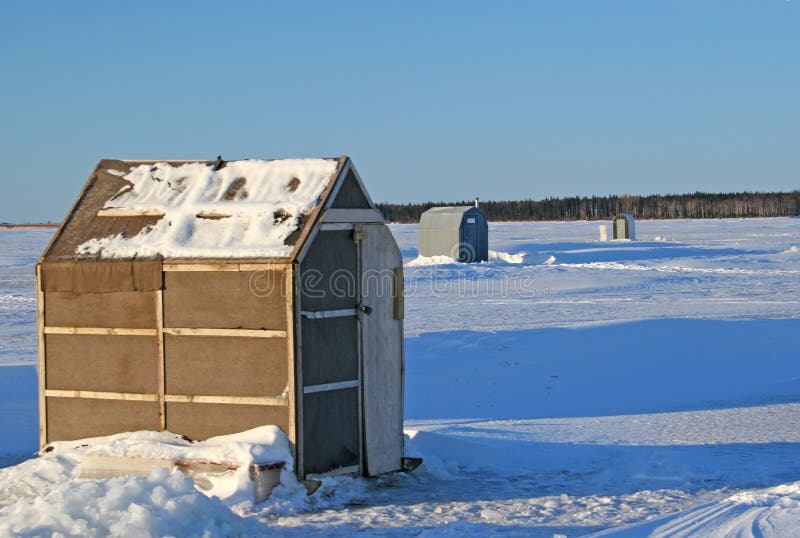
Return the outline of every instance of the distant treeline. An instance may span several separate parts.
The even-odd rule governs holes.
[[[724,218],[800,216],[800,191],[771,193],[749,192],[717,194],[698,192],[691,194],[634,196],[630,195],[554,198],[539,200],[499,201],[480,201],[480,207],[491,221],[583,220],[608,220],[620,213],[629,213],[640,219]],[[430,202],[401,204],[381,203],[377,204],[389,222],[418,222],[422,212],[435,206],[473,205],[471,201],[456,202]]]

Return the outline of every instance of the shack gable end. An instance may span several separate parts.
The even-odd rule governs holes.
[[[373,208],[374,206],[362,184],[355,174],[354,170],[351,166],[347,171],[345,178],[334,197],[333,201],[330,207],[337,208],[345,208],[362,209]]]

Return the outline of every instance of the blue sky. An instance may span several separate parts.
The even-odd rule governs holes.
[[[752,190],[792,190],[800,187],[800,1],[657,1],[625,2],[474,2],[470,1],[380,2],[2,2],[4,26],[0,36],[0,152],[3,164],[0,221],[60,220],[99,158],[227,158],[351,155],[375,201],[398,201],[538,198],[567,195]]]

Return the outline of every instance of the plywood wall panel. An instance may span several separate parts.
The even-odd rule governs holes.
[[[255,338],[188,336],[167,336],[165,341],[167,394],[188,395],[253,396],[279,396],[285,391],[288,380],[286,338]]]
[[[48,397],[47,402],[47,422],[48,442],[63,440],[70,440],[109,435],[121,432],[144,430],[158,430],[159,423],[157,402]]]
[[[285,330],[287,326],[283,278],[284,272],[282,268],[268,271],[215,271],[165,272],[164,308],[165,314],[165,326],[189,328],[228,328]]]
[[[88,261],[52,261],[46,260],[42,265],[42,290],[47,292],[54,291],[88,293],[98,293],[128,291],[155,291],[162,288],[162,271],[161,262],[157,260],[139,261],[122,260]]]
[[[184,435],[193,440],[202,440],[215,436],[239,432],[264,425],[276,425],[282,428],[284,432],[288,431],[289,412],[287,407],[279,406],[271,406],[228,404],[174,403],[167,403],[167,427],[169,431]]]
[[[102,392],[156,393],[158,389],[157,382],[158,354],[156,337],[140,336],[64,335],[51,334],[45,336],[47,353],[46,383],[48,389],[97,391]]]
[[[156,328],[156,303],[155,292],[121,292],[101,293],[45,292],[45,317],[47,326],[74,327],[152,328]]]

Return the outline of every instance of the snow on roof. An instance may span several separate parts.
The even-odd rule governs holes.
[[[428,213],[445,213],[462,214],[467,211],[473,208],[475,206],[444,206],[440,207],[433,207],[425,211],[423,214]]]
[[[459,228],[465,213],[474,209],[479,210],[473,206],[445,206],[441,207],[434,207],[427,210],[420,215],[419,228],[423,230],[429,229],[448,228]]]
[[[174,165],[165,162],[132,166],[129,171],[105,170],[124,179],[131,184],[124,187],[98,212],[98,216],[119,217],[140,215],[163,216],[156,224],[146,227],[135,236],[126,237],[121,234],[91,239],[79,245],[75,251],[82,255],[98,255],[102,258],[147,258],[161,256],[168,258],[199,257],[230,258],[287,257],[294,247],[286,244],[286,239],[300,227],[302,215],[316,207],[338,164],[334,159],[286,159],[282,160],[244,160],[227,162],[219,171],[211,164],[197,162]]]

